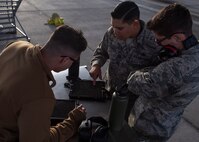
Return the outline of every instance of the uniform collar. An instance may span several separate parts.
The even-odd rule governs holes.
[[[41,47],[39,45],[35,45],[35,53],[36,53],[41,64],[44,70],[47,75],[48,79],[50,83],[50,86],[53,87],[56,85],[56,82],[51,71],[44,61],[42,55],[40,51]]]

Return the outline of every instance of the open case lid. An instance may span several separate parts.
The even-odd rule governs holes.
[[[100,101],[104,101],[110,97],[112,95],[109,95],[107,90],[105,88],[105,82],[101,80],[97,79],[96,81],[96,85],[93,85],[93,79],[90,77],[89,72],[87,68],[87,66],[80,66],[79,68],[79,72],[78,79],[74,79],[74,81],[70,81],[70,79],[67,84],[66,82],[66,87],[70,89],[69,96],[72,99],[78,99],[91,100]],[[71,72],[76,70],[78,70],[74,68],[74,70],[71,70]]]
[[[94,87],[93,82],[94,81],[86,80],[79,80],[77,81],[76,81],[74,85],[71,86],[71,90],[69,94],[69,97],[73,99],[91,99],[99,101],[103,101],[107,99],[108,99],[107,93],[105,89],[105,83],[102,81],[96,81],[96,85]]]

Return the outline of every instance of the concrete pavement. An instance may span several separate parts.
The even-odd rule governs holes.
[[[23,0],[18,10],[17,15],[22,25],[34,44],[38,43],[41,45],[43,45],[55,28],[54,26],[45,25],[45,24],[52,14],[52,13],[56,12],[65,19],[65,23],[73,26],[82,30],[88,41],[89,48],[81,55],[81,59],[80,64],[82,65],[86,65],[90,68],[90,59],[92,56],[93,52],[100,41],[104,33],[110,24],[110,12],[118,2],[117,0],[57,0]],[[199,111],[198,107],[199,101],[199,97],[197,97],[188,107],[185,111],[183,118],[178,127],[175,133],[169,141],[170,142],[199,142]],[[5,45],[6,41],[0,43],[0,49],[3,49],[3,45]]]

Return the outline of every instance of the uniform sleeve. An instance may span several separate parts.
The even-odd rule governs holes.
[[[81,112],[77,109],[75,109],[69,113],[68,118],[66,118],[63,122],[59,123],[55,126],[50,129],[51,133],[51,139],[55,139],[53,141],[65,142],[74,135],[77,131],[82,121],[86,119],[86,116]]]
[[[76,133],[79,126],[81,122],[85,119],[85,115],[81,112],[79,110],[75,109],[69,113],[68,117],[62,122],[53,127],[50,127],[50,118],[54,105],[54,101],[49,99],[45,99],[43,100],[35,101],[27,104],[23,107],[19,115],[18,123],[19,127],[19,141],[22,142],[64,142],[70,138]]]
[[[108,31],[104,36],[101,42],[98,46],[94,52],[93,59],[92,57],[91,64],[92,66],[97,64],[98,65],[103,66],[109,57],[107,50],[108,48],[108,43],[109,39],[108,41],[109,38]]]
[[[50,127],[50,117],[53,110],[54,104],[54,100],[52,99],[39,99],[41,100],[33,101],[22,106],[18,119],[19,135],[19,141],[22,142],[46,142],[50,141],[50,135],[49,131]]]
[[[168,62],[164,62],[157,66],[158,67],[153,67],[137,71],[131,75],[130,76],[128,79],[128,89],[135,94],[140,95],[144,95],[144,96],[149,98],[158,97],[163,97],[169,94],[170,89],[179,85],[182,84],[182,73],[179,71],[182,69],[178,69],[182,66],[183,66],[183,63],[179,62],[175,62],[169,61]]]
[[[147,50],[145,51],[147,51],[146,55],[151,55],[150,61],[150,65],[153,65],[154,66],[159,64],[160,62],[159,58],[158,57],[159,53],[162,48],[162,47],[157,44],[155,40],[155,36],[154,35],[150,30],[146,29],[143,39],[145,44],[144,46],[145,46]]]

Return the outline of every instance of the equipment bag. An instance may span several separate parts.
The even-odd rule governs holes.
[[[108,122],[103,118],[99,116],[93,116],[95,117],[91,117],[86,120],[82,122],[79,128],[78,135],[79,142],[108,142]]]

